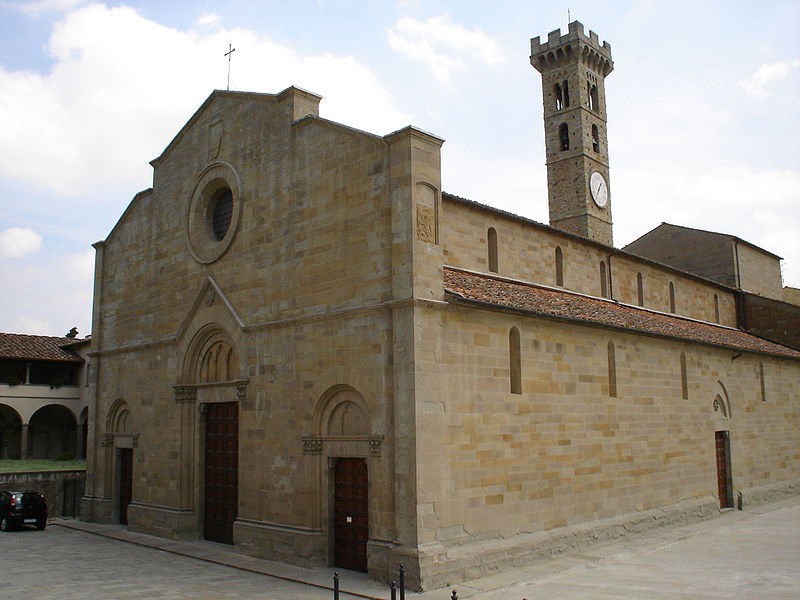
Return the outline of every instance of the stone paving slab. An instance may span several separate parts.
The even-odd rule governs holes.
[[[730,511],[713,520],[624,539],[614,544],[591,547],[575,554],[560,556],[521,568],[458,584],[458,598],[474,600],[763,600],[800,599],[800,497],[791,499],[743,511]],[[205,541],[179,542],[126,531],[124,527],[58,519],[44,531],[22,530],[0,534],[0,549],[4,568],[0,570],[0,598],[45,600],[225,600],[229,598],[263,600],[330,600],[333,569],[305,569],[234,553],[229,546]],[[342,600],[356,598],[389,599],[388,588],[360,573],[341,571]],[[416,600],[448,600],[451,590],[445,589],[416,594],[408,591],[405,597]]]

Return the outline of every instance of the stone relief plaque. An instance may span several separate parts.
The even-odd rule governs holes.
[[[435,227],[435,213],[433,208],[418,204],[416,208],[417,222],[417,239],[422,242],[436,244]]]

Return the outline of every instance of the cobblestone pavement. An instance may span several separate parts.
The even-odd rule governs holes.
[[[800,497],[765,506],[729,512],[716,519],[679,528],[666,529],[604,546],[596,546],[580,554],[567,556],[457,585],[459,597],[475,600],[776,600],[800,598]],[[236,554],[227,546],[205,542],[176,542],[128,532],[120,526],[58,521],[42,532],[27,529],[0,534],[0,598],[27,600],[214,600],[232,598],[247,600],[331,600],[332,592],[319,586],[331,585],[332,569],[308,570]],[[369,598],[388,598],[386,587],[357,573],[342,572],[342,588]],[[422,594],[406,593],[410,600],[448,600],[451,590],[436,590]],[[342,594],[342,600],[351,600],[357,596]],[[269,572],[286,579],[264,575]]]

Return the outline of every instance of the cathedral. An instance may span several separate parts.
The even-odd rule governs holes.
[[[125,523],[132,530],[168,538],[217,540],[249,555],[311,567],[337,566],[387,581],[401,563],[413,588],[428,589],[522,565],[559,552],[657,527],[701,519],[800,492],[800,352],[783,326],[784,337],[746,326],[747,295],[779,303],[789,324],[800,312],[796,297],[781,287],[779,257],[733,236],[718,235],[737,247],[736,278],[706,271],[707,252],[686,260],[660,232],[651,232],[624,250],[613,247],[613,196],[607,139],[605,79],[614,70],[610,45],[577,22],[531,41],[531,63],[542,78],[550,224],[543,224],[442,191],[440,150],[444,140],[411,126],[378,136],[320,117],[318,95],[293,87],[276,94],[214,91],[154,161],[153,186],[137,194],[105,240],[97,243],[89,395],[88,470],[82,517],[91,521]]]

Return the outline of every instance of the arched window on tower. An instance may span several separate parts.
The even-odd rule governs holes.
[[[562,288],[564,284],[563,273],[563,254],[559,245],[555,249],[555,262],[556,284],[558,286],[562,286]]]
[[[570,105],[568,82],[566,79],[562,84],[563,102],[564,107],[569,107]]]
[[[559,136],[561,151],[569,150],[570,145],[569,142],[569,131],[567,123],[562,123],[559,128]]]
[[[488,267],[490,272],[498,273],[498,259],[497,236],[496,230],[494,228],[490,227],[487,232],[488,256]]]
[[[596,124],[592,124],[592,144],[594,152],[599,153],[600,151],[599,130]]]
[[[557,110],[561,110],[563,107],[563,94],[562,89],[559,83],[554,84],[555,108]]]
[[[590,110],[597,111],[599,107],[597,86],[587,82],[588,91],[588,95],[589,107]]]
[[[520,339],[520,335],[519,331],[516,327],[512,327],[509,332],[509,358],[510,380],[510,391],[514,394],[522,394],[521,375],[521,362]]]

